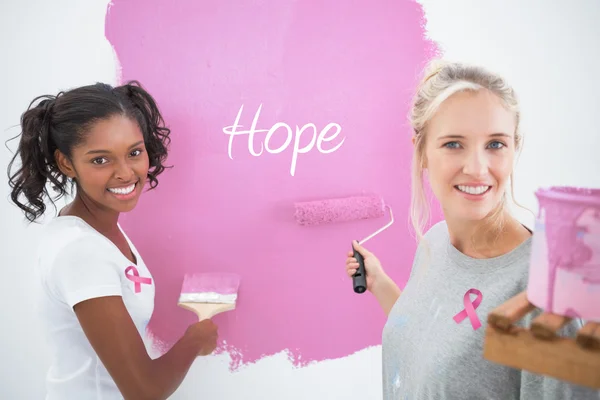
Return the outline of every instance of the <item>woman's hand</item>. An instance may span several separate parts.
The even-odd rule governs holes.
[[[380,262],[375,255],[362,246],[356,241],[353,242],[354,249],[363,257],[366,275],[367,290],[372,291],[375,282],[385,275]],[[346,266],[346,273],[351,277],[355,274],[359,266],[358,262],[354,256],[353,250],[347,253]]]
[[[186,336],[195,343],[197,343],[199,350],[199,355],[204,356],[211,354],[214,350],[216,348],[218,336],[218,327],[211,319],[205,319],[189,326],[186,331]]]
[[[353,244],[354,249],[363,256],[366,275],[367,290],[373,294],[382,308],[386,315],[388,315],[399,297],[401,293],[400,289],[384,271],[380,262],[376,256],[355,241]],[[346,266],[346,271],[348,276],[352,277],[358,269],[359,265],[352,250],[347,253]]]

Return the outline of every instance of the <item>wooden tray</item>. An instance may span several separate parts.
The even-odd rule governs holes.
[[[483,357],[493,362],[515,368],[553,377],[565,381],[600,390],[600,323],[589,322],[579,330],[576,338],[569,338],[558,335],[557,331],[572,319],[549,313],[543,313],[533,319],[530,327],[524,328],[513,325],[529,313],[537,308],[527,300],[526,292],[522,292],[495,309],[488,315]]]

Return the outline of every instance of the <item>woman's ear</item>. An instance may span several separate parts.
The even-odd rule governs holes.
[[[70,178],[75,178],[75,171],[71,162],[64,154],[57,149],[54,154],[55,159],[58,167],[61,172],[65,175]]]

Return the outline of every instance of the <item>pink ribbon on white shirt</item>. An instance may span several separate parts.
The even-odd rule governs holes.
[[[141,290],[141,284],[152,284],[152,279],[148,277],[140,277],[139,273],[136,267],[132,266],[129,266],[125,271],[125,275],[130,281],[134,282],[134,289],[135,293],[139,293]],[[129,274],[130,271],[132,271],[132,274]]]
[[[460,312],[456,314],[453,318],[456,323],[460,323],[468,316],[470,320],[472,326],[475,331],[480,327],[481,327],[481,323],[475,311],[476,308],[478,307],[482,300],[482,294],[479,290],[472,288],[467,291],[464,296],[463,301],[465,308]],[[470,299],[470,294],[477,294],[477,297],[473,303]]]

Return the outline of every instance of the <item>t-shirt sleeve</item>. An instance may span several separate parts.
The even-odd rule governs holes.
[[[521,375],[520,399],[525,400],[533,399],[548,400],[600,400],[600,390],[596,390],[543,375],[537,374],[522,370]],[[584,323],[579,319],[574,319],[560,330],[559,334],[563,336],[574,338],[577,332]],[[534,317],[539,314],[539,310],[530,314],[527,318],[526,324],[529,325]]]
[[[429,272],[429,270],[434,266],[430,263],[434,257],[434,255],[440,251],[446,251],[446,243],[448,239],[448,230],[445,221],[440,221],[433,225],[424,233],[423,237],[419,242],[414,256],[411,270],[409,276],[409,280],[415,279],[419,279]],[[439,246],[445,246],[442,248]]]
[[[418,270],[420,267],[421,259],[423,258],[422,255],[425,246],[426,247],[427,246],[426,239],[422,239],[418,244],[413,259],[413,261],[409,275],[409,279],[411,279],[416,275]]]
[[[433,256],[434,249],[433,247],[436,242],[440,242],[439,236],[441,231],[444,227],[438,223],[428,230],[423,237],[418,243],[413,260],[412,266],[409,275],[409,280],[415,279],[419,278],[426,273],[431,266],[430,262]]]
[[[109,243],[91,236],[83,236],[66,245],[58,254],[51,265],[47,282],[59,298],[72,307],[76,304],[88,299],[109,296],[122,296],[120,276],[118,272],[118,265],[115,259],[115,250],[111,248]]]

